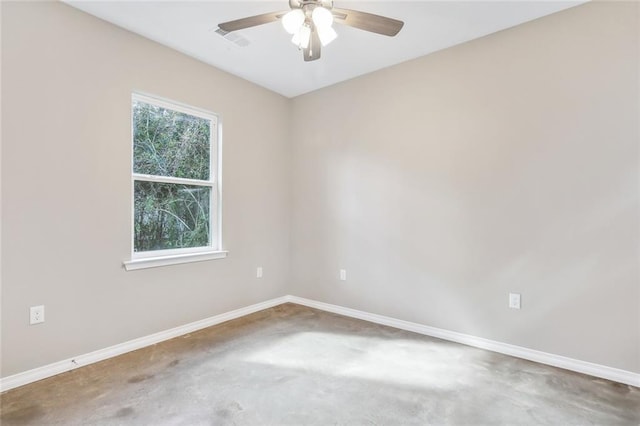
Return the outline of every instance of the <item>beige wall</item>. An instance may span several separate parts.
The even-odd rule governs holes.
[[[2,365],[2,377],[285,294],[302,296],[619,368],[640,373],[639,160],[638,5],[631,3],[589,4],[289,101],[279,96],[61,4],[2,2]],[[231,256],[224,260],[129,272],[121,269],[130,247],[130,91],[143,91],[221,113],[224,126],[224,239]],[[46,324],[28,326],[28,306],[46,304]],[[508,291],[523,293],[523,310],[507,308]],[[253,278],[258,264],[266,269],[263,280]],[[340,267],[348,270],[348,282],[337,280]],[[317,111],[319,119],[310,121],[309,111]]]
[[[293,103],[293,196],[292,283],[297,295],[640,373],[639,171],[638,4],[613,2],[588,4],[295,99]],[[509,310],[507,305],[509,291],[522,293],[522,310]],[[348,282],[338,281],[338,269],[347,268]],[[317,111],[318,119],[311,120],[309,111]]]
[[[2,231],[2,377],[282,295],[289,271],[290,185],[289,100],[60,3],[2,3]],[[134,89],[210,110],[222,115],[224,131],[223,175],[224,247],[231,252],[227,259],[128,272],[120,264],[130,255],[130,97]],[[46,305],[46,323],[28,326],[29,305]],[[264,279],[256,280],[254,268],[264,266]]]

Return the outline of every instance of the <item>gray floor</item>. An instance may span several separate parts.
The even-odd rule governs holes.
[[[1,425],[327,425],[537,425],[640,425],[640,389],[473,348],[290,304],[286,304],[16,389],[1,394]]]

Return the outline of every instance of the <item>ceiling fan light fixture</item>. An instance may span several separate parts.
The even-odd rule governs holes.
[[[291,42],[302,49],[306,49],[309,45],[310,40],[311,36],[311,29],[309,25],[303,24],[299,29],[293,36]]]
[[[333,20],[333,16],[331,12],[327,9],[323,7],[319,6],[313,10],[312,15],[312,19],[317,28],[324,28],[331,27]]]
[[[299,31],[305,20],[305,16],[304,12],[300,9],[294,9],[287,13],[282,17],[282,24],[285,30],[290,34],[295,34]]]
[[[281,20],[284,28],[292,37],[291,41],[302,51],[304,62],[314,61],[320,58],[321,49],[338,37],[332,26],[336,18],[340,24],[386,36],[393,37],[402,29],[404,22],[396,19],[356,10],[334,8],[334,0],[289,0],[290,11],[264,13],[218,24],[224,36],[231,32]]]
[[[337,38],[337,34],[335,30],[330,26],[324,27],[316,26],[316,30],[318,33],[318,37],[323,47],[327,45]]]

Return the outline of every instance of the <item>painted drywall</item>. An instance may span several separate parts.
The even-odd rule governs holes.
[[[589,3],[502,32],[294,99],[292,113],[293,184],[292,289],[300,296],[640,373],[639,129],[638,4],[630,2]],[[508,292],[522,294],[522,310],[508,309]],[[339,281],[340,268],[347,269],[347,281]]]
[[[286,294],[285,285],[289,272],[290,187],[289,100],[58,2],[2,2],[2,325],[2,373],[3,377]],[[230,251],[227,259],[127,272],[121,263],[130,256],[130,155],[131,151],[130,114],[131,92],[137,90],[220,113],[223,125],[223,221],[224,248]],[[42,304],[46,307],[46,323],[29,327],[29,306]],[[264,278],[255,279],[256,266],[264,267]]]

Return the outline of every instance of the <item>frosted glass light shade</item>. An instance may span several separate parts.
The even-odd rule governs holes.
[[[330,26],[322,27],[318,25],[316,29],[322,46],[325,46],[337,38],[337,34],[335,30]]]
[[[282,18],[282,24],[285,30],[290,34],[295,34],[300,28],[304,22],[305,18],[304,12],[300,9],[295,9],[285,14]]]
[[[321,28],[330,27],[333,22],[333,16],[331,12],[327,9],[323,7],[316,7],[312,13],[312,18],[314,23],[316,27]]]

